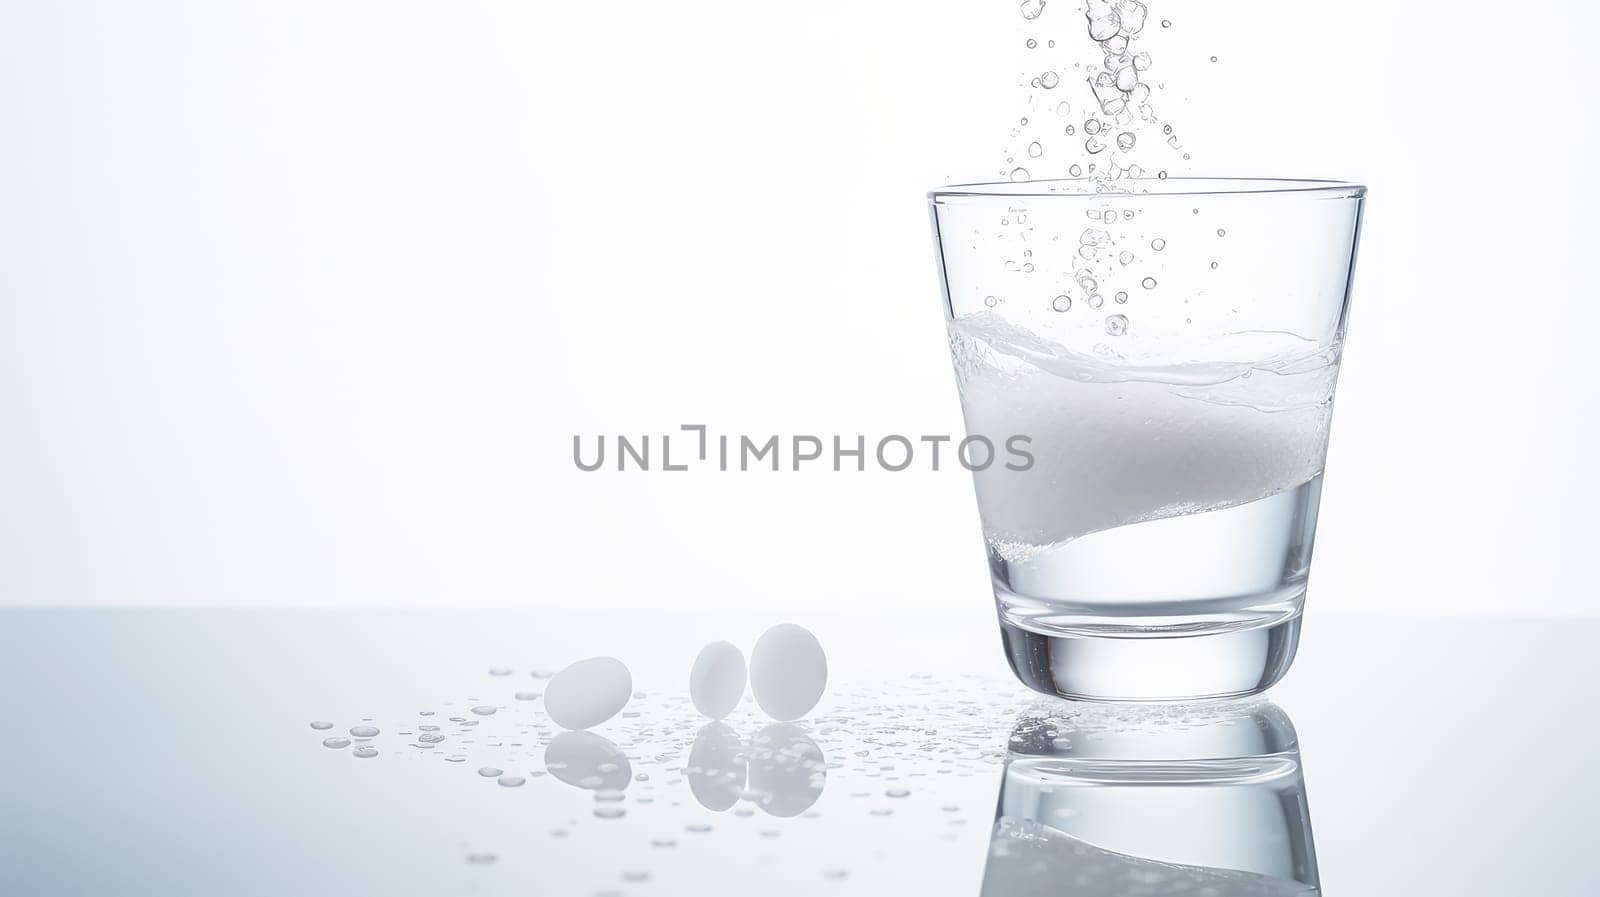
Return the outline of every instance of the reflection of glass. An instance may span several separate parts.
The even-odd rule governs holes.
[[[1203,895],[1219,897],[1321,893],[1296,735],[1288,716],[1273,703],[1257,702],[1191,706],[1078,705],[1021,716],[1013,732],[983,884],[983,897],[1042,895]]]
[[[778,722],[764,727],[746,746],[735,731],[722,722],[712,722],[701,728],[691,748],[685,772],[693,795],[703,807],[718,812],[730,809],[741,799],[752,802],[772,817],[793,817],[811,807],[820,796],[826,780],[826,761],[818,744],[800,726]]]

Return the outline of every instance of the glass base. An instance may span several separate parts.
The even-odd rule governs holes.
[[[1292,663],[1297,648],[1301,617],[1298,613],[1255,628],[1219,627],[1217,631],[1153,637],[1046,633],[1024,628],[1001,614],[1000,626],[1006,657],[1018,679],[1035,691],[1070,699],[1093,701],[1184,701],[1243,697],[1261,693],[1281,679]]]

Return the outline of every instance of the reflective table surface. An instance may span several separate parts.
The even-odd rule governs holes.
[[[0,674],[8,732],[0,745],[0,895],[608,894],[1231,895],[1282,894],[1425,895],[1600,893],[1590,854],[1600,841],[1596,755],[1600,620],[1308,616],[1296,667],[1264,700],[1140,708],[1068,704],[1027,693],[1004,668],[992,617],[901,619],[792,614],[594,611],[0,610]],[[764,628],[783,619],[807,625],[827,650],[830,682],[817,709],[791,724],[767,719],[749,696],[721,723],[701,718],[688,699],[688,669],[702,644],[725,638],[747,651]],[[549,671],[601,653],[626,661],[636,690],[621,714],[587,732],[562,732],[541,707]]]

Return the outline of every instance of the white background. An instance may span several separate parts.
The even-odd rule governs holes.
[[[1018,74],[1052,58],[1026,55],[1014,2],[926,2],[286,3],[5,1],[0,18],[0,603],[606,605],[948,609],[990,600],[974,504],[964,472],[746,474],[580,473],[570,460],[572,434],[661,433],[691,422],[734,433],[951,433],[961,428],[934,278],[923,191],[939,183],[994,177],[1022,98]],[[1315,607],[1434,612],[1594,613],[1596,524],[1597,290],[1596,54],[1584,43],[1600,23],[1594,4],[1152,2],[1150,42],[1164,115],[1182,126],[1199,174],[1344,177],[1371,186],[1310,598]],[[1075,3],[1053,0],[1038,24],[1057,36],[1056,66],[1094,59]]]

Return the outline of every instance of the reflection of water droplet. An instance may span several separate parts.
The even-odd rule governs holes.
[[[547,679],[554,675],[552,671],[544,669],[535,669],[530,672],[530,674],[533,678],[542,679]]]
[[[1043,150],[1041,143],[1034,141],[1028,147],[1028,153],[1030,157],[1037,158],[1042,156]]]
[[[374,737],[379,734],[379,729],[372,726],[356,726],[349,729],[350,735],[360,738],[369,738]]]
[[[1053,301],[1051,306],[1055,312],[1066,312],[1070,310],[1071,306],[1071,299],[1065,295],[1058,295]]]
[[[365,759],[375,757],[379,754],[377,749],[367,745],[363,745],[355,748],[352,753],[355,757]]]
[[[496,778],[503,774],[503,770],[497,767],[485,766],[478,769],[478,774],[483,777],[490,778]]]
[[[1157,282],[1154,277],[1146,277],[1141,282],[1141,284],[1146,290],[1156,288]]]
[[[626,815],[626,809],[621,806],[608,804],[595,807],[592,812],[595,817],[602,819],[616,819],[621,818]]]
[[[503,775],[498,777],[497,782],[503,787],[513,788],[522,786],[526,781],[525,777],[513,775]]]
[[[1115,336],[1121,335],[1126,331],[1128,322],[1126,316],[1119,314],[1115,314],[1108,316],[1105,320],[1105,329],[1108,334]]]
[[[1164,249],[1166,245],[1166,241],[1161,238],[1155,238],[1150,245],[1156,251],[1160,251]]]
[[[1127,292],[1123,291],[1118,291],[1113,297],[1116,302],[1120,304],[1126,303],[1129,297]]]
[[[314,721],[310,723],[310,727],[315,730],[327,730],[332,728],[334,724],[332,722],[324,721]]]
[[[1009,179],[1013,182],[1025,182],[1030,180],[1030,174],[1027,169],[1019,166],[1013,169],[1009,175]]]
[[[1040,86],[1046,89],[1052,89],[1058,85],[1059,81],[1059,75],[1054,71],[1045,71],[1039,76]]]
[[[348,747],[351,743],[350,739],[342,737],[329,737],[321,743],[326,747],[336,749],[342,749]]]

